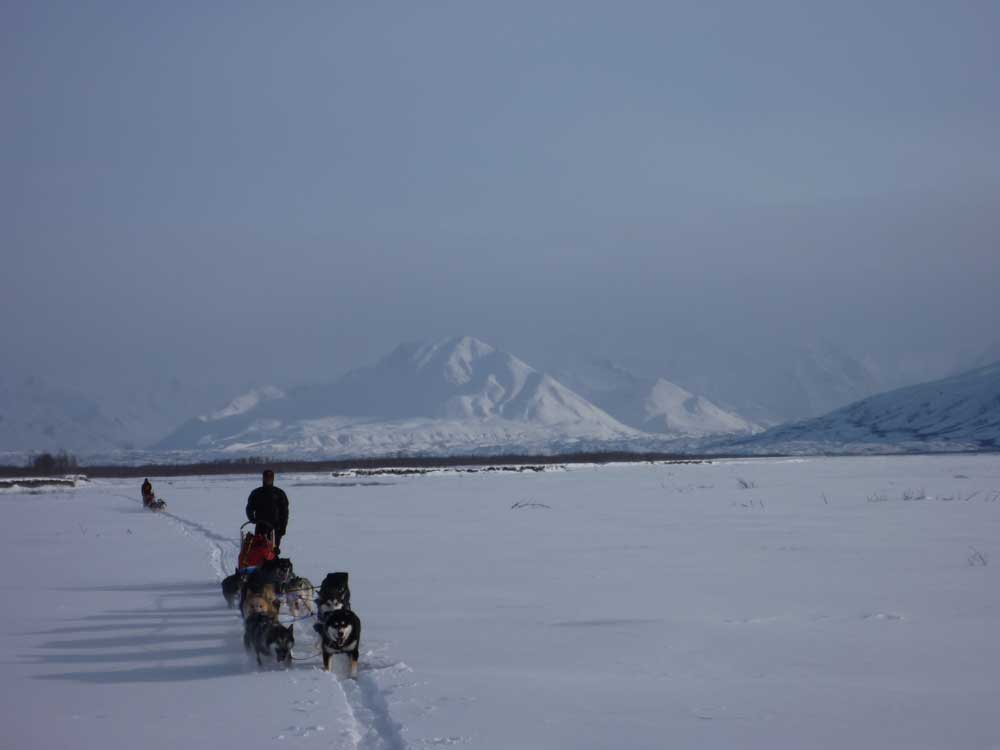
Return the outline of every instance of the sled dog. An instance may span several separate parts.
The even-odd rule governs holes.
[[[351,659],[350,677],[357,678],[361,630],[361,623],[359,617],[349,609],[338,609],[327,613],[312,627],[320,634],[322,641],[321,645],[324,670],[329,671],[331,658],[335,653],[345,653],[350,655]]]
[[[342,609],[350,609],[350,591],[347,572],[336,572],[327,574],[322,583],[316,601],[318,618],[322,619],[326,613]]]
[[[245,623],[244,646],[247,651],[255,654],[258,665],[262,665],[262,655],[280,664],[289,665],[291,661],[291,652],[294,645],[294,624],[287,626],[280,625],[277,620],[267,615],[255,613],[249,616]]]
[[[230,608],[234,608],[240,596],[242,587],[244,583],[244,577],[238,574],[234,574],[224,578],[221,585],[224,598]]]
[[[279,610],[279,605],[276,598],[272,584],[267,584],[262,587],[261,592],[247,592],[241,608],[241,613],[244,619],[249,619],[251,615],[258,614],[262,614],[273,618],[277,617]]]
[[[245,611],[245,603],[253,595],[260,595],[264,597],[277,613],[282,601],[282,593],[288,582],[293,576],[293,567],[289,558],[278,558],[265,562],[245,577],[241,595],[241,611]]]
[[[293,577],[288,583],[285,590],[284,600],[290,614],[294,617],[302,617],[314,614],[314,598],[316,594],[315,589],[311,582],[305,577]]]
[[[294,576],[293,564],[289,558],[278,558],[264,562],[247,577],[247,586],[250,591],[255,591],[265,584],[272,584],[276,592],[280,592]]]

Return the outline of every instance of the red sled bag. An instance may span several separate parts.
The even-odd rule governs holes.
[[[239,556],[237,573],[246,573],[251,572],[257,567],[265,562],[276,558],[273,530],[269,530],[265,533],[259,529],[267,524],[258,524],[258,528],[253,532],[243,530],[252,522],[248,522],[241,525],[242,542]]]

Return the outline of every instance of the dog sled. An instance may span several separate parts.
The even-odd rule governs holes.
[[[143,505],[145,509],[153,511],[161,511],[166,509],[166,502],[161,499],[157,499],[153,494],[143,495]]]
[[[151,483],[147,476],[140,488],[144,508],[149,510],[156,511],[164,510],[166,506],[166,502],[160,499],[157,499]]]
[[[273,527],[265,522],[259,522],[253,530],[248,529],[254,522],[248,521],[240,526],[240,549],[235,573],[225,578],[222,582],[223,595],[231,608],[238,605],[242,612],[246,594],[247,581],[258,568],[267,562],[278,558],[275,549],[275,537]]]
[[[277,555],[275,551],[275,536],[273,527],[265,522],[258,522],[255,529],[251,531],[246,528],[255,522],[247,521],[240,527],[241,545],[237,568],[236,575],[246,575],[253,572],[257,567],[270,560],[276,559]]]

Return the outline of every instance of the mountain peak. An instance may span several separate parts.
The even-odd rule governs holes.
[[[495,353],[495,349],[481,340],[468,336],[461,336],[423,345],[414,354],[412,359],[418,370],[440,367],[447,381],[457,385],[468,383],[472,378],[475,361]]]

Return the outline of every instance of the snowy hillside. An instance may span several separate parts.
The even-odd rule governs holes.
[[[223,408],[198,418],[202,421],[212,422],[243,414],[256,408],[261,404],[267,401],[286,398],[283,390],[273,386],[263,386],[246,392],[238,396]]]
[[[697,396],[666,380],[640,377],[609,361],[604,360],[561,370],[557,375],[562,382],[623,423],[640,430],[675,438],[695,438],[725,434],[749,434],[759,429],[754,424],[731,412],[727,412],[707,399]]]
[[[107,414],[95,400],[75,391],[59,387],[37,376],[14,380],[0,379],[0,451],[19,455],[31,451],[69,451],[84,454],[113,450],[122,447],[128,436],[128,429],[123,421]]]
[[[403,344],[373,366],[351,372],[332,384],[301,387],[284,392],[268,391],[266,399],[252,393],[211,416],[190,421],[158,445],[158,449],[273,455],[347,455],[503,449],[543,449],[560,443],[588,447],[602,441],[623,440],[642,436],[551,378],[512,356],[471,337],[462,337],[429,344]]]
[[[945,379],[903,388],[867,398],[819,418],[777,427],[753,438],[732,445],[757,451],[803,453],[821,451],[930,450],[994,449],[1000,446],[1000,361],[991,365]]]

